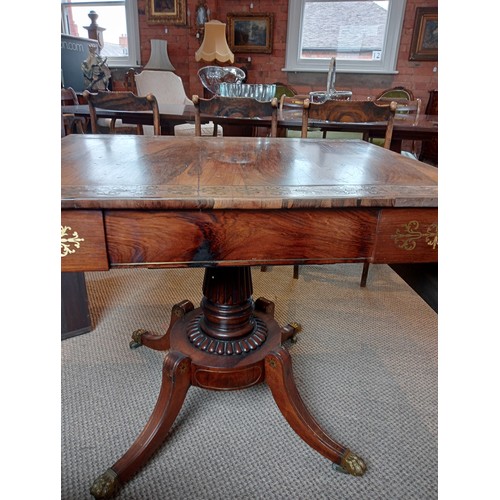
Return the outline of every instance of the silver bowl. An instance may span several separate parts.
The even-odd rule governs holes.
[[[234,67],[207,66],[199,69],[198,71],[198,75],[204,87],[212,93],[217,95],[219,92],[219,85],[224,82],[231,83],[240,83],[245,77],[245,73],[240,68]]]

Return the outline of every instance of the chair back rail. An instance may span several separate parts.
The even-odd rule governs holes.
[[[66,88],[62,87],[61,90],[61,104],[62,106],[69,105],[78,105],[78,98],[76,93],[72,87],[68,87]]]
[[[390,148],[394,123],[395,114],[397,107],[397,103],[393,101],[387,103],[376,102],[369,100],[364,101],[328,100],[322,103],[312,103],[306,98],[303,106],[301,135],[304,139],[307,135],[309,120],[318,120],[331,122],[354,123],[367,123],[380,122],[386,124],[386,130],[384,144],[384,148]]]
[[[209,99],[201,98],[195,94],[192,99],[195,107],[195,135],[201,136],[201,115],[211,118],[222,117],[247,118],[271,118],[271,129],[270,133],[271,137],[276,137],[278,121],[277,117],[278,101],[275,97],[270,101],[259,101],[253,98],[237,97],[225,97],[216,95]]]
[[[62,115],[62,121],[64,129],[64,134],[67,135],[72,133],[75,128],[78,133],[84,134],[87,128],[87,119],[82,117],[77,117],[72,114],[64,113]],[[79,105],[78,97],[75,91],[72,87],[61,87],[61,106],[72,105]]]
[[[160,117],[158,103],[153,93],[143,97],[135,95],[131,92],[109,91],[103,91],[95,93],[91,93],[85,89],[83,95],[87,100],[89,107],[89,111],[91,122],[92,133],[99,133],[97,122],[99,113],[99,109],[122,111],[151,111],[153,114],[153,123],[154,135],[161,135]],[[115,123],[116,119],[112,119],[110,127],[110,133],[116,133]],[[142,124],[137,124],[137,133],[140,135],[144,134]]]

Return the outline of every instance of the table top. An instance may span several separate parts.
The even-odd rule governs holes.
[[[431,166],[375,145],[359,140],[293,139],[245,137],[195,137],[112,135],[81,135],[75,134],[62,138],[62,208],[69,209],[142,209],[147,210],[182,209],[256,209],[263,210],[309,208],[354,207],[438,207],[437,169]]]
[[[394,129],[395,135],[404,132],[417,135],[438,135],[438,116],[421,114],[416,120],[413,114],[397,114],[394,123]],[[195,120],[195,110],[193,105],[169,104],[159,103],[160,119],[163,123],[170,122],[184,123]],[[134,121],[139,121],[152,124],[152,114],[148,112],[136,112],[101,110],[99,116],[111,118],[128,118]],[[278,126],[283,127],[301,127],[301,111],[291,110],[284,110],[278,114]],[[327,125],[331,130],[362,131],[368,129],[374,131],[385,127],[374,123],[370,124],[348,123],[341,123],[335,124],[331,123]],[[215,121],[221,124],[267,125],[270,119],[219,117]],[[89,116],[88,105],[62,106],[62,112],[84,116]],[[311,120],[310,123],[312,127],[324,126],[325,122],[318,122]]]

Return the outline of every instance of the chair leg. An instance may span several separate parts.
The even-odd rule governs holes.
[[[83,134],[85,133],[84,128],[82,122],[83,121],[77,121],[76,124],[76,129],[79,134]]]
[[[298,279],[299,277],[299,265],[294,265],[293,268],[293,277],[294,279]]]
[[[361,276],[360,287],[366,287],[367,278],[369,267],[369,262],[365,262],[363,265],[362,275]]]

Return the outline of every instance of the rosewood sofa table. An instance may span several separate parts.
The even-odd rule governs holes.
[[[158,400],[149,420],[127,452],[93,482],[90,493],[96,498],[111,498],[147,461],[167,437],[191,385],[213,390],[236,390],[266,382],[286,421],[307,444],[350,474],[361,475],[366,471],[364,460],[326,434],[304,405],[294,382],[290,354],[282,344],[301,330],[297,323],[280,326],[274,318],[274,303],[264,298],[252,299],[251,266],[355,262],[392,263],[437,262],[437,169],[367,142],[305,139],[113,136],[100,135],[71,135],[62,139],[62,192],[61,259],[63,272],[107,270],[122,267],[205,267],[200,308],[184,299],[173,307],[168,329],[161,337],[142,330],[134,331],[132,344],[166,351]]]

